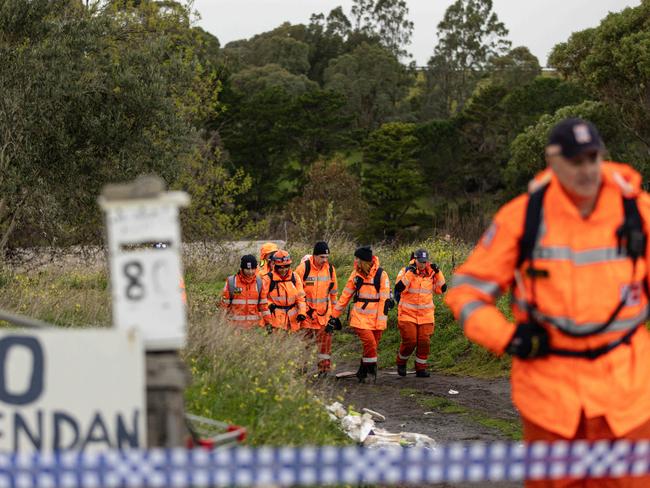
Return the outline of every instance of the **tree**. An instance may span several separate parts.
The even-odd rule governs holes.
[[[351,10],[351,14],[354,20],[355,30],[370,37],[376,37],[382,45],[391,51],[395,56],[400,57],[409,56],[405,48],[411,41],[414,25],[408,18],[409,9],[405,0],[354,0]]]
[[[261,67],[254,66],[245,68],[232,76],[230,82],[234,88],[242,94],[250,94],[270,89],[278,89],[293,95],[298,95],[317,88],[317,84],[309,79],[304,75],[295,75],[280,66],[276,64],[268,64]]]
[[[412,81],[404,67],[393,54],[378,45],[369,45],[364,43],[355,49],[352,53],[343,55],[330,62],[329,66],[325,72],[325,88],[343,93],[347,100],[347,113],[356,114],[356,127],[365,130],[375,129],[399,110],[399,105],[407,93],[408,87]]]
[[[342,234],[355,237],[361,234],[367,225],[367,204],[361,196],[361,180],[349,171],[344,160],[339,155],[332,158],[318,160],[309,169],[301,194],[287,205],[289,217],[295,226],[298,238],[302,242],[313,242],[319,240],[329,240]]]
[[[425,187],[424,179],[416,158],[419,150],[419,142],[417,137],[415,124],[394,122],[385,124],[370,134],[364,147],[362,176],[363,194],[370,207],[368,230],[368,237],[377,237],[394,238],[414,223],[406,213],[415,208],[415,202]]]
[[[563,107],[553,114],[542,115],[537,123],[529,127],[514,140],[511,145],[511,157],[504,172],[504,178],[511,196],[526,190],[527,184],[534,175],[545,167],[544,150],[551,128],[560,121],[569,117],[578,117],[592,121],[598,128],[602,138],[612,159],[620,161],[628,161],[641,171],[645,180],[648,176],[648,165],[629,159],[634,149],[630,142],[631,134],[617,122],[617,114],[606,103],[591,101],[586,101],[578,105]]]
[[[541,74],[541,69],[538,59],[531,53],[527,47],[520,46],[510,50],[507,54],[500,56],[495,56],[490,59],[488,69],[491,73],[491,79],[495,82],[511,89],[525,85],[531,82]]]
[[[87,9],[75,0],[55,0],[28,2],[9,0],[0,4],[0,57],[3,61],[0,79],[0,229],[2,236],[0,243],[12,246],[78,242],[100,239],[102,224],[96,198],[105,183],[133,178],[144,172],[157,172],[170,184],[180,173],[180,161],[191,158],[199,138],[193,124],[200,125],[208,113],[217,109],[219,86],[208,66],[193,54],[194,34],[186,21],[188,13],[179,11],[161,13],[157,4],[144,2],[138,7]]]
[[[492,12],[492,0],[458,0],[446,10],[443,20],[438,25],[438,43],[428,64],[427,77],[427,90],[444,99],[446,113],[437,115],[445,116],[459,112],[472,92],[479,77],[486,69],[491,58],[505,53],[511,45],[506,38],[508,31],[503,23],[499,21],[496,13]]]
[[[574,33],[567,42],[558,44],[549,57],[549,63],[569,79],[583,84],[592,91],[617,114],[617,121],[628,129],[642,146],[637,155],[647,160],[650,147],[650,55],[650,1],[643,0],[639,6],[608,15],[598,27]]]

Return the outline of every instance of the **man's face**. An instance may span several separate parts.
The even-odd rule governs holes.
[[[277,273],[282,277],[284,277],[288,275],[290,269],[290,265],[285,265],[279,266],[281,265],[275,265],[274,268]]]
[[[327,263],[329,258],[329,255],[315,255],[314,257],[314,261],[317,266],[320,267]]]
[[[241,270],[243,271],[244,276],[250,277],[255,275],[255,269],[251,269],[245,268]]]
[[[425,268],[427,263],[426,262],[421,262],[418,260],[416,260],[416,266],[419,271],[421,271]]]
[[[547,149],[547,161],[553,171],[566,192],[571,196],[583,199],[591,199],[597,196],[601,183],[601,178],[602,154],[598,151],[588,151],[572,158],[566,158],[560,152],[559,146],[549,146]]]

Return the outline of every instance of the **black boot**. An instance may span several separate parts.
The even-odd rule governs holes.
[[[418,377],[425,378],[430,377],[430,373],[425,369],[421,369],[423,370],[417,370],[416,373],[416,377]]]
[[[406,376],[407,372],[406,365],[397,365],[397,371],[398,375],[403,377]]]
[[[366,364],[362,361],[361,360],[360,365],[360,366],[357,372],[356,371],[356,375],[360,383],[365,383],[365,379],[367,378],[368,374],[368,370]]]
[[[377,364],[375,363],[371,363],[367,365],[368,375],[372,378],[372,382],[376,384],[377,372]]]

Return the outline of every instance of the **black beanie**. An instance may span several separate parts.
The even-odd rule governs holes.
[[[241,259],[241,269],[256,269],[257,267],[257,261],[254,255],[244,255]]]
[[[370,246],[363,246],[361,247],[360,247],[355,251],[354,256],[362,260],[363,261],[368,261],[368,262],[372,261],[373,254]]]
[[[314,245],[313,254],[314,255],[316,256],[321,255],[329,255],[330,251],[327,243],[323,241],[319,241]]]

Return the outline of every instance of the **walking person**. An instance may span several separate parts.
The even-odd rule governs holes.
[[[267,304],[263,304],[264,312],[269,311],[264,317],[265,324],[268,330],[279,329],[292,332],[298,331],[301,327],[301,323],[306,320],[305,296],[302,281],[291,269],[291,255],[285,250],[277,250],[272,257],[273,264],[271,272],[263,276],[262,297],[267,299]]]
[[[262,278],[256,275],[257,261],[254,255],[246,255],[241,258],[239,272],[228,277],[224,286],[222,294],[222,306],[227,310],[227,319],[233,324],[246,329],[264,325],[263,317],[269,314],[266,298],[262,298]]]
[[[407,267],[403,268],[398,275],[394,293],[395,299],[398,303],[398,326],[401,338],[401,342],[396,359],[397,371],[400,376],[406,376],[406,368],[407,362],[412,353],[416,352],[415,363],[416,377],[429,377],[431,373],[427,372],[427,363],[430,350],[430,342],[434,329],[435,320],[434,316],[435,308],[433,301],[433,294],[441,294],[445,292],[447,287],[443,273],[435,263],[431,263],[429,253],[423,249],[419,249],[413,253],[413,258]]]
[[[326,242],[320,241],[315,244],[312,255],[298,265],[295,272],[302,280],[305,294],[306,310],[306,320],[301,324],[308,338],[317,341],[319,349],[318,359],[319,377],[325,377],[331,368],[332,333],[325,330],[337,298],[338,291],[336,271],[333,265],[329,262],[330,250]]]
[[[469,258],[457,271],[446,299],[467,337],[497,354],[509,353],[513,356],[511,376],[513,402],[522,415],[524,441],[650,439],[650,335],[644,325],[648,315],[648,264],[647,241],[650,219],[650,195],[642,191],[640,174],[627,165],[603,161],[604,146],[594,125],[581,119],[565,119],[552,129],[544,152],[549,169],[534,181],[527,194],[521,195],[502,207]],[[526,487],[582,486],[635,487],[650,486],[650,477],[599,480],[527,481]],[[512,307],[513,321],[508,320],[495,306],[496,298],[511,287],[513,292]]]
[[[358,248],[355,252],[354,268],[339,299],[332,312],[332,316],[329,322],[329,330],[341,328],[340,316],[346,308],[349,302],[353,302],[350,314],[349,323],[361,341],[363,351],[359,368],[356,375],[360,382],[364,382],[369,375],[376,382],[377,371],[378,347],[383,331],[387,328],[387,315],[393,304],[390,294],[390,284],[388,275],[380,266],[379,258],[373,255],[372,249],[367,246]]]
[[[262,276],[267,274],[272,271],[273,260],[272,260],[274,253],[279,250],[277,244],[270,242],[266,242],[261,246],[260,253],[260,259],[258,271],[258,275]]]

